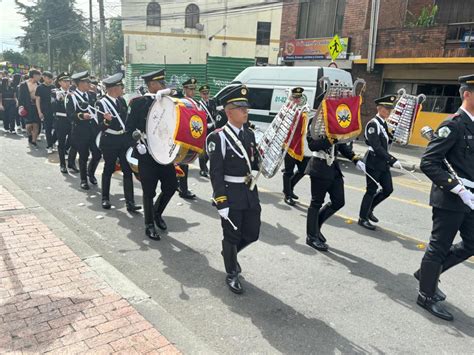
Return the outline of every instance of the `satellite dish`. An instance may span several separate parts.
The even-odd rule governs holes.
[[[199,31],[203,31],[204,29],[204,25],[199,23],[198,22],[195,26],[195,29]]]

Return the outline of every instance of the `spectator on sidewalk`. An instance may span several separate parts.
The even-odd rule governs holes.
[[[24,118],[28,137],[28,142],[35,147],[37,147],[37,141],[41,122],[39,117],[36,105],[36,90],[38,86],[38,83],[41,77],[41,72],[36,69],[31,69],[28,74],[28,79],[21,83],[18,90],[18,98],[19,112],[20,116]]]
[[[42,73],[43,83],[38,86],[35,93],[36,99],[36,107],[38,111],[39,118],[40,118],[44,125],[46,135],[47,147],[47,153],[52,155],[53,151],[54,145],[57,139],[56,134],[54,130],[53,102],[52,91],[55,88],[52,84],[53,80],[53,76],[50,72],[46,71]]]

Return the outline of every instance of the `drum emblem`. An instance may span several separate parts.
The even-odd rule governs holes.
[[[197,115],[193,115],[190,120],[190,126],[191,134],[193,138],[197,139],[201,137],[203,133],[203,122],[201,117]]]
[[[346,128],[351,124],[352,116],[350,108],[345,104],[340,104],[336,109],[336,118],[338,123],[342,128]]]

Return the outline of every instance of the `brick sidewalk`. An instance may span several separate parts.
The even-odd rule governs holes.
[[[80,353],[103,354],[115,353],[130,354],[163,354],[178,354],[178,350],[132,307],[129,303],[114,291],[36,217],[32,214],[4,188],[0,187],[0,257],[0,353],[45,353],[68,354]]]

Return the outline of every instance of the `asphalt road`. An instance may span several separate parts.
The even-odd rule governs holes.
[[[308,177],[302,180],[295,191],[301,198],[295,208],[283,204],[281,175],[269,180],[262,178],[259,185],[262,208],[262,224],[260,241],[245,250],[239,258],[243,270],[245,294],[238,296],[230,293],[224,283],[225,274],[221,254],[221,230],[217,213],[210,203],[211,188],[208,180],[199,177],[196,167],[190,169],[190,187],[199,197],[192,203],[174,196],[164,216],[169,228],[161,241],[155,242],[144,237],[143,214],[132,216],[125,209],[120,175],[115,174],[112,185],[112,202],[116,208],[105,212],[100,206],[100,190],[95,187],[88,192],[80,191],[78,175],[60,175],[56,154],[47,157],[42,140],[39,150],[30,150],[25,139],[1,134],[0,139],[0,170],[40,205],[53,214],[103,257],[143,290],[172,315],[189,331],[217,353],[302,353],[330,354],[335,353],[441,353],[472,354],[474,348],[473,263],[469,261],[443,274],[441,287],[448,295],[447,305],[456,318],[451,323],[436,319],[416,305],[417,283],[411,274],[418,268],[431,227],[431,212],[428,202],[430,184],[422,174],[416,174],[424,182],[417,182],[409,176],[394,173],[395,193],[374,212],[381,221],[376,232],[367,231],[356,224],[360,202],[365,188],[365,178],[348,162],[343,163],[346,185],[346,206],[322,228],[330,247],[330,253],[319,253],[305,245],[306,210],[310,199]],[[136,182],[136,201],[141,201],[141,186]],[[184,346],[183,352],[192,353],[192,347]],[[164,334],[172,341],[174,334]]]

